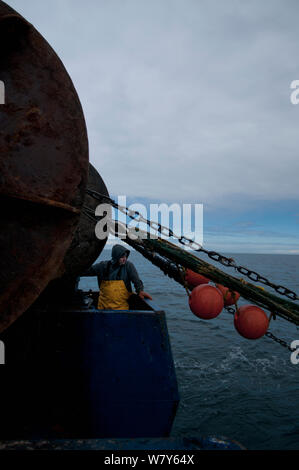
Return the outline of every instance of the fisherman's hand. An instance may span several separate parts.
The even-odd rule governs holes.
[[[147,293],[143,291],[140,291],[139,294],[138,294],[141,299],[147,299],[152,300],[152,297]]]

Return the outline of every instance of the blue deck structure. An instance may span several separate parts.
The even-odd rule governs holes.
[[[5,343],[5,364],[0,369],[1,388],[0,393],[0,450],[140,450],[144,449],[185,450],[239,450],[243,448],[241,444],[221,436],[169,437],[179,402],[178,388],[165,315],[152,301],[142,301],[136,296],[132,296],[131,311],[96,310],[93,293],[80,295],[80,307],[77,301],[64,305],[51,302],[34,306],[26,312],[0,336],[0,340]]]
[[[3,381],[1,404],[5,402],[0,427],[1,438],[44,438],[48,437],[79,438],[152,438],[169,436],[179,401],[178,389],[164,311],[159,310],[152,302],[142,302],[143,310],[115,311],[100,311],[91,305],[83,307],[68,306],[40,308],[33,308],[16,321],[1,337],[6,346],[6,365],[0,371]],[[11,415],[15,417],[12,425]]]

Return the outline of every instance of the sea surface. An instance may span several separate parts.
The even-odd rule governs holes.
[[[286,348],[266,337],[256,340],[246,340],[237,333],[233,324],[233,316],[225,311],[213,320],[202,320],[194,316],[189,308],[187,295],[184,288],[166,276],[137,252],[131,251],[129,260],[134,263],[145,286],[145,290],[151,294],[155,303],[165,311],[180,393],[180,403],[172,432],[173,437],[192,437],[212,435],[223,436],[238,441],[249,450],[282,450],[299,449],[299,364],[292,364],[290,351]],[[236,263],[254,270],[275,283],[285,286],[299,294],[299,255],[227,254],[235,259]],[[299,328],[278,316],[275,321],[271,321],[269,331],[290,344],[294,340],[299,340]],[[80,288],[97,289],[96,278],[82,278]],[[231,268],[226,268],[210,260],[203,254],[202,259],[215,265],[234,276],[241,277]],[[110,250],[105,249],[99,260],[109,259]],[[250,303],[243,300],[240,304]]]

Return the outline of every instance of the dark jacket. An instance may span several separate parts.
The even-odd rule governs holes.
[[[100,285],[103,280],[123,280],[128,291],[132,293],[132,288],[131,283],[133,283],[137,294],[144,289],[143,283],[140,279],[134,264],[128,261],[127,260],[125,264],[120,266],[118,263],[119,259],[125,254],[129,257],[130,251],[121,245],[114,245],[112,249],[112,259],[108,261],[103,261],[94,265],[82,274],[82,276],[97,276],[99,287],[100,290]]]

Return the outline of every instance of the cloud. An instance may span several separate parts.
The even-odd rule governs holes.
[[[281,1],[205,0],[200,1],[161,0],[110,0],[53,0],[49,3],[38,0],[7,0],[10,5],[19,11],[36,26],[60,56],[72,78],[82,103],[88,128],[91,161],[101,174],[111,194],[125,194],[129,197],[163,201],[204,203],[206,211],[224,208],[231,211],[243,211],[257,207],[265,202],[275,205],[278,201],[299,200],[299,169],[298,146],[299,106],[290,104],[291,81],[299,79],[297,61],[299,38],[298,24],[299,4],[296,0]]]
[[[131,196],[150,197],[153,193],[161,199],[183,197],[216,204],[233,198],[234,193],[240,193],[247,197],[262,197],[274,200],[281,198],[299,198],[299,187],[297,180],[299,161],[297,157],[299,108],[290,103],[290,82],[297,77],[296,58],[299,35],[295,19],[299,5],[290,0],[286,5],[274,0],[269,8],[268,2],[214,1],[210,2],[146,1],[109,2],[89,0],[83,4],[76,0],[52,1],[50,6],[35,0],[8,2],[29,16],[59,53],[73,79],[84,107],[90,138],[91,160],[102,174],[111,192],[121,192]]]

